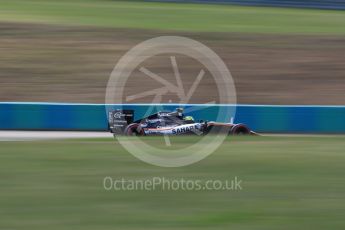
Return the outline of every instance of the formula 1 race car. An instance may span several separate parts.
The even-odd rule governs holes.
[[[110,132],[116,135],[135,135],[139,136],[148,135],[186,135],[190,134],[203,135],[211,133],[221,133],[231,135],[255,135],[256,133],[250,130],[246,125],[242,124],[222,123],[210,121],[201,121],[197,122],[190,116],[185,116],[183,113],[183,109],[179,108],[172,112],[164,111],[157,112],[134,122],[134,110],[118,110],[110,111],[108,115],[108,123]]]

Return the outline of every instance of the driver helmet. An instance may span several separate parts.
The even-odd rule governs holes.
[[[194,118],[191,116],[185,116],[184,119],[186,121],[194,121]]]

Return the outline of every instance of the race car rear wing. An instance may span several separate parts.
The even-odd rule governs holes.
[[[111,133],[118,134],[122,135],[127,125],[133,123],[134,117],[134,110],[121,110],[117,109],[119,110],[115,110],[108,112],[108,126]]]

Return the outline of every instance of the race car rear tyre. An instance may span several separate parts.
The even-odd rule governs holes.
[[[138,127],[139,129],[139,125],[138,123],[134,123],[129,125],[125,128],[124,134],[128,136],[140,136],[144,135],[144,134],[143,130],[139,130]]]
[[[245,125],[243,124],[237,124],[233,126],[230,131],[230,135],[250,135],[251,133],[250,129]]]

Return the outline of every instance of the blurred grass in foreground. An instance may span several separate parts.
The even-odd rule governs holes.
[[[0,142],[0,212],[1,216],[0,229],[144,229],[225,229],[230,227],[240,229],[345,229],[345,185],[344,181],[345,169],[345,136],[334,137],[247,137],[229,138],[218,151],[202,161],[190,166],[178,168],[162,168],[149,165],[138,160],[128,153],[117,143],[110,139],[21,142]],[[156,177],[195,179],[207,180],[211,179],[228,180],[236,176],[243,180],[243,191],[105,191],[102,186],[103,180],[107,175],[115,179],[148,179]],[[194,137],[174,138],[173,142],[175,147],[196,141]],[[153,137],[145,140],[158,146],[165,144],[161,138]]]
[[[222,32],[278,33],[289,34],[291,33],[306,34],[345,34],[345,12],[332,10],[298,9],[263,7],[249,7],[225,5],[190,4],[162,3],[126,1],[86,0],[55,1],[57,0],[0,0],[0,21],[19,22],[49,23],[58,24],[87,25],[120,28],[149,29],[187,31]]]

